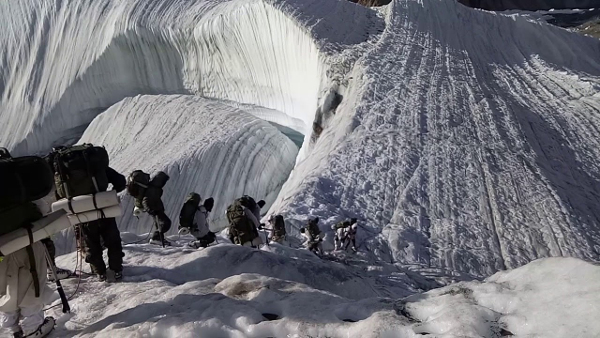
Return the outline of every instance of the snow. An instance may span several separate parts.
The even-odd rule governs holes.
[[[595,337],[600,331],[600,324],[591,317],[598,313],[598,301],[600,301],[600,267],[574,258],[553,258],[538,260],[515,270],[499,272],[482,282],[465,282],[406,298],[403,302],[405,311],[415,320],[422,322],[414,326],[421,332],[427,332],[438,337],[489,337],[499,333],[503,329],[518,337]]]
[[[280,213],[285,217],[291,244],[299,246],[299,229],[309,217],[319,216],[327,249],[332,247],[331,224],[349,217],[359,218],[358,255],[333,254],[320,261],[304,251],[272,245],[267,253],[223,245],[194,254],[139,245],[127,245],[126,270],[130,283],[105,286],[86,279],[76,299],[76,317],[63,319],[59,334],[147,336],[320,336],[411,337],[426,332],[449,336],[494,336],[504,329],[519,335],[551,337],[565,327],[575,333],[599,332],[590,318],[599,312],[582,302],[596,283],[592,278],[575,283],[558,273],[574,265],[595,275],[595,267],[577,260],[600,261],[600,138],[600,41],[522,17],[471,9],[450,0],[395,0],[389,5],[374,10],[341,0],[161,0],[91,1],[8,0],[0,3],[0,143],[16,154],[43,153],[55,144],[89,141],[107,146],[113,167],[124,173],[138,168],[153,172],[165,169],[171,177],[164,198],[175,229],[179,205],[192,189],[217,201],[211,224],[216,231],[224,226],[223,211],[230,200],[245,192],[269,202],[267,214]],[[118,223],[126,239],[152,230],[149,219],[131,219],[131,200],[122,195],[126,214]],[[542,302],[552,296],[573,298],[574,312]],[[417,293],[405,315],[388,301]],[[284,321],[261,321],[266,310],[286,315]],[[522,268],[498,274],[514,284],[493,279],[477,282],[501,270],[517,268],[534,261]],[[56,241],[64,252],[73,247],[70,233]],[[461,280],[461,284],[422,294],[418,292]],[[573,258],[535,261],[553,255]],[[65,263],[75,263],[73,253],[63,257]],[[236,296],[238,285],[250,291]],[[277,306],[265,308],[268,299]],[[362,320],[347,324],[342,319]]]
[[[96,282],[90,277],[83,277],[77,295],[71,302],[73,314],[63,317],[55,333],[57,337],[337,337],[498,337],[501,329],[520,337],[591,337],[600,330],[596,317],[600,291],[600,267],[572,258],[557,258],[538,260],[518,269],[498,273],[482,282],[464,282],[403,298],[406,292],[392,291],[391,285],[380,289],[389,291],[387,297],[371,288],[378,283],[377,278],[359,269],[338,264],[333,265],[302,255],[296,255],[297,250],[280,246],[285,255],[227,244],[221,244],[202,250],[186,253],[177,247],[165,249],[147,244],[125,245],[127,273],[122,283],[110,284]],[[70,254],[57,259],[60,266],[71,267],[76,264],[76,254]],[[67,294],[71,294],[78,284],[76,278],[63,281]],[[125,234],[128,240],[139,238],[131,234]],[[58,308],[50,311],[57,316],[61,315]],[[405,280],[395,286],[400,288]]]

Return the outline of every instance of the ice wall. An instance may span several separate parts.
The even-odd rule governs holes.
[[[217,2],[172,0],[130,1],[77,1],[68,3],[43,0],[11,1],[0,3],[0,46],[0,107],[0,125],[7,127],[0,137],[0,142],[17,154],[45,151],[53,144],[76,139],[97,114],[124,98],[140,94],[193,94],[254,104],[277,110],[303,122],[302,135],[310,129],[317,109],[322,86],[329,86],[322,53],[329,53],[344,45],[365,41],[371,29],[364,31],[361,27],[378,20],[369,10],[358,6],[348,7],[335,2],[319,5],[320,1],[299,2],[246,0]],[[334,26],[317,18],[347,15],[349,25]],[[321,47],[326,36],[328,45]]]

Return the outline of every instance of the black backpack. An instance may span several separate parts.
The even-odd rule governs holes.
[[[282,215],[277,215],[276,214],[275,219],[273,226],[273,234],[280,237],[286,235],[286,232],[284,219]]]
[[[179,228],[190,228],[192,227],[196,211],[198,210],[201,198],[199,194],[193,192],[189,194],[184,204],[181,209],[179,219]]]
[[[12,158],[6,149],[0,147],[0,209],[6,207],[17,204],[33,201],[44,197],[51,192],[53,184],[52,171],[49,165],[42,158],[34,156],[29,156]]]
[[[109,165],[109,159],[108,154],[103,147],[94,146],[91,144],[84,144],[57,150],[52,159],[55,178],[55,183],[58,196],[62,198],[69,198],[77,196],[91,194],[102,191],[106,191],[109,183],[106,173]]]
[[[33,201],[43,198],[51,192],[53,184],[52,170],[47,162],[40,157],[30,156],[12,158],[7,149],[0,147],[0,235],[7,234],[20,228],[28,228],[30,242],[33,238],[30,224],[44,217]],[[37,271],[33,268],[31,271],[34,284],[35,297],[40,297],[40,284]],[[35,267],[35,259],[32,246],[28,244],[26,248],[30,265]]]
[[[254,212],[254,211],[257,207],[256,201],[251,197],[247,195],[243,195],[242,197],[238,199],[239,203],[250,210],[250,211]]]
[[[145,196],[145,192],[149,185],[150,181],[150,175],[146,173],[141,170],[134,170],[129,176],[127,180],[127,191],[130,195],[136,199],[141,199]]]
[[[52,172],[49,165],[42,158],[34,156],[29,156],[12,158],[5,148],[0,148],[0,236],[9,233],[42,218],[42,214],[34,203],[30,202],[43,198],[51,192],[53,184]]]

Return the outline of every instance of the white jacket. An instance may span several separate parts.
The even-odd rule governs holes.
[[[198,239],[203,237],[207,235],[210,231],[209,227],[208,220],[209,213],[204,206],[201,205],[196,212],[194,218],[194,223],[197,228],[192,230],[192,234]]]
[[[244,208],[244,212],[247,218],[249,218],[255,226],[258,229],[260,226],[259,220],[251,210],[245,207]]]

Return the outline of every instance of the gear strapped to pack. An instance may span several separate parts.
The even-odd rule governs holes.
[[[106,217],[104,210],[98,206],[96,198],[96,194],[101,191],[99,186],[95,175],[90,167],[90,159],[88,155],[88,150],[96,148],[90,144],[84,144],[83,146],[88,148],[81,151],[81,155],[85,163],[85,170],[92,183],[94,191],[91,193],[92,197],[92,201],[94,208],[100,212],[100,218],[105,219]],[[71,190],[70,183],[68,183],[67,176],[63,170],[63,166],[60,162],[56,165],[61,180],[64,187],[65,198],[68,200],[68,205],[69,209],[73,215],[77,215],[73,208],[72,201],[74,197]],[[62,151],[67,151],[71,148],[62,148],[53,160],[61,162]],[[103,150],[105,152],[103,148],[98,148]]]
[[[26,247],[26,251],[28,255],[29,259],[30,267],[30,271],[34,284],[35,297],[38,298],[40,297],[40,283],[39,278],[36,267],[37,267],[34,254],[32,245],[34,242],[33,235],[30,223],[26,228],[28,235],[30,244]]]

